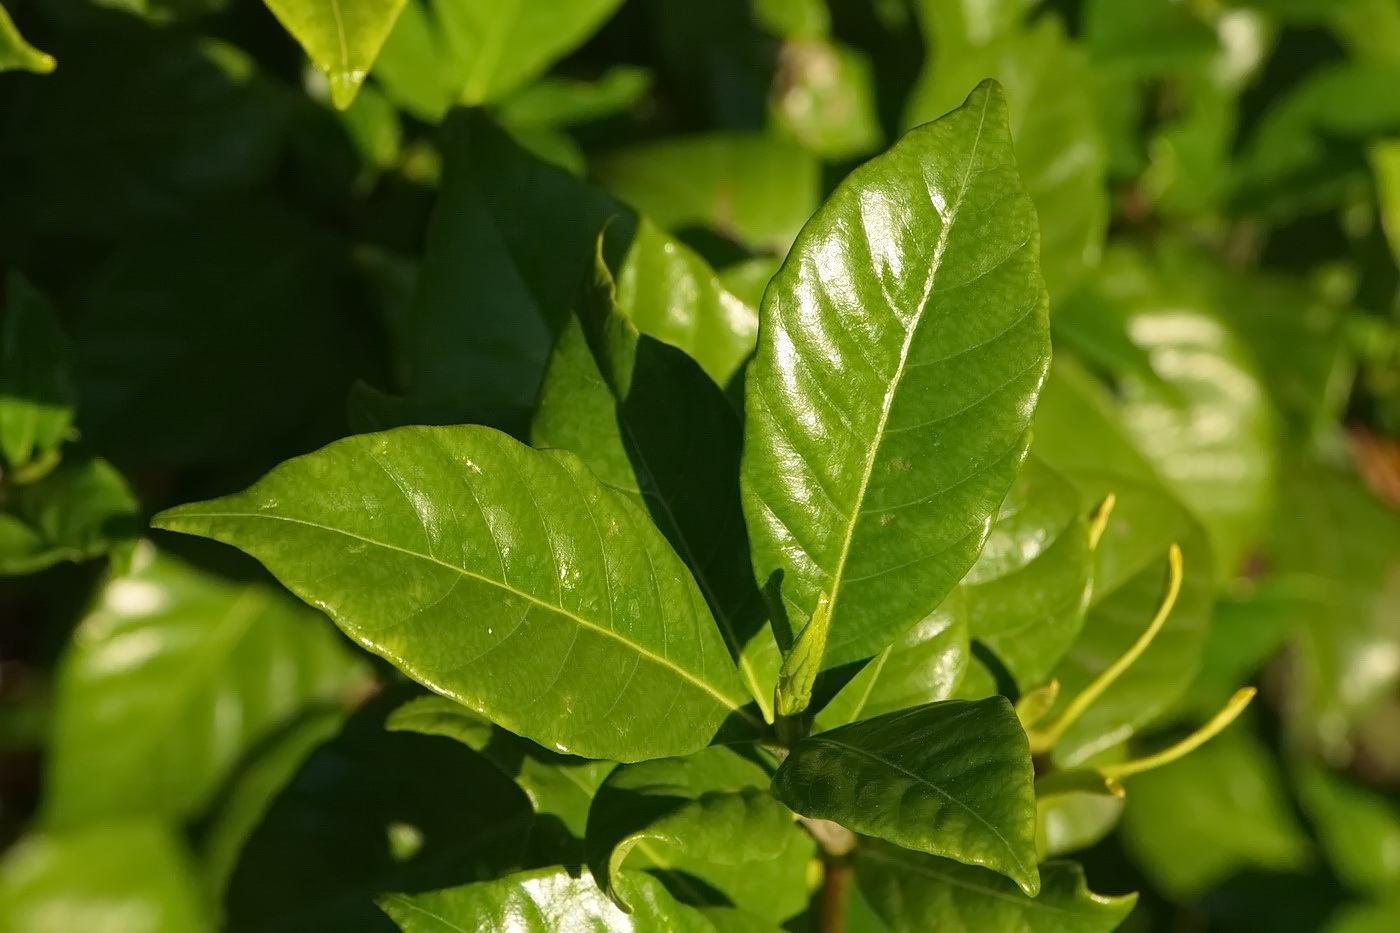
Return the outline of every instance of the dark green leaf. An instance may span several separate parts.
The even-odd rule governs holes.
[[[211,933],[217,928],[176,834],[155,821],[120,821],[69,832],[47,832],[29,836],[11,849],[0,869],[0,929],[20,933]]]
[[[1030,898],[1008,881],[986,870],[874,843],[857,851],[856,864],[861,889],[893,933],[927,933],[931,930],[1002,931],[1022,931],[1038,933],[1108,933],[1116,928],[1133,909],[1137,896],[1106,897],[1089,892],[1079,866],[1069,862],[1049,862],[1041,867],[1042,886],[1038,897]]]
[[[640,509],[599,482],[576,457],[559,452],[538,453],[487,427],[408,428],[350,438],[281,465],[246,493],[162,512],[158,525],[233,543],[261,560],[294,592],[325,611],[357,641],[438,692],[456,699],[509,729],[560,751],[623,762],[689,752],[704,746],[742,705],[743,687],[702,596],[680,559]],[[617,672],[605,681],[595,677],[600,669]],[[612,715],[615,709],[633,710],[627,718]]]
[[[908,848],[986,867],[1010,877],[1032,897],[1039,888],[1035,851],[1036,811],[1028,742],[1009,702],[1001,696],[976,701],[948,700],[862,721],[803,739],[796,743],[773,779],[773,794],[803,816],[835,821],[860,834],[875,836]]]
[[[12,273],[7,282],[3,327],[0,331],[0,455],[5,461],[5,473],[24,475],[24,468],[33,461],[48,458],[70,436],[75,395],[70,369],[69,344],[48,301],[20,276]]]
[[[196,816],[239,758],[299,713],[313,706],[343,703],[366,686],[367,672],[321,616],[264,584],[236,585],[144,548],[138,554],[132,572],[109,582],[80,626],[59,673],[45,797],[46,824],[64,829],[122,816],[157,816],[177,820]]]
[[[746,432],[742,480],[756,576],[780,598],[788,619],[779,623],[779,642],[806,623],[821,591],[830,595],[831,629],[825,664],[828,669],[871,657],[938,606],[976,559],[994,516],[1026,453],[1029,419],[1049,362],[1046,298],[1038,269],[1035,212],[1016,174],[1001,91],[991,83],[979,86],[962,109],[905,136],[895,147],[853,172],[809,223],[765,295],[758,352],[747,373]]]

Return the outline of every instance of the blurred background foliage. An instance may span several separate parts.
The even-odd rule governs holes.
[[[0,347],[0,715],[0,898],[15,914],[61,889],[83,904],[137,903],[165,931],[204,930],[212,902],[229,930],[384,929],[369,892],[429,889],[519,863],[530,802],[463,745],[379,728],[388,705],[364,700],[390,679],[244,559],[185,540],[141,541],[142,518],[167,505],[240,489],[277,462],[349,433],[408,423],[484,422],[523,435],[551,344],[604,218],[642,224],[631,263],[663,264],[667,284],[719,305],[732,325],[701,364],[720,382],[740,379],[764,286],[807,216],[844,174],[909,128],[946,112],[986,75],[1005,84],[1020,168],[1040,213],[1057,360],[1037,421],[1035,452],[1086,490],[1138,489],[1133,521],[1173,523],[1210,543],[1211,567],[1195,567],[1187,620],[1136,686],[1152,736],[1167,736],[1213,711],[1243,682],[1263,691],[1246,723],[1187,759],[1134,780],[1120,829],[1081,852],[1094,891],[1145,893],[1123,930],[1378,933],[1400,929],[1400,43],[1400,0],[451,0],[406,0],[379,53],[353,48],[369,75],[312,67],[324,51],[313,28],[300,45],[278,22],[315,3],[238,0],[7,0],[0,41],[0,262],[5,272]],[[103,917],[75,913],[65,930],[99,930]]]

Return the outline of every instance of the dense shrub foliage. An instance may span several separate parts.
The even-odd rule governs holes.
[[[0,933],[445,933],[465,930],[744,933],[1104,933],[1120,931],[1390,933],[1400,920],[1400,0],[11,0],[0,19],[0,754]]]

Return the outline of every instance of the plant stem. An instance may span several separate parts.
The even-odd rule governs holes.
[[[852,876],[852,869],[848,861],[841,859],[826,859],[824,863],[824,873],[820,899],[818,926],[818,933],[844,933],[846,924],[846,915],[849,887]]]

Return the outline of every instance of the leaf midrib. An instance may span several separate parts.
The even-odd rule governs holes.
[[[614,631],[582,617],[561,606],[552,604],[506,583],[444,561],[434,556],[321,523],[289,516],[249,512],[219,512],[201,511],[196,513],[201,518],[259,519],[303,525],[357,540],[367,544],[404,554],[434,564],[505,591],[539,607],[566,617],[584,628],[613,639],[660,666],[670,670],[711,696],[727,709],[748,716],[735,702],[708,683],[670,659],[656,653]],[[172,519],[178,523],[180,516],[175,515]],[[167,520],[166,527],[172,527]]]
[[[830,589],[829,613],[833,620],[837,617],[840,592],[854,539],[855,530],[863,513],[863,506],[873,474],[875,462],[882,444],[895,397],[902,383],[913,342],[923,321],[956,219],[966,195],[973,165],[976,160],[991,99],[989,95],[984,98],[978,125],[958,193],[939,232],[934,261],[920,303],[920,311],[908,330],[900,350],[898,365],[883,399],[880,416],[867,452],[866,461],[849,516]]]

